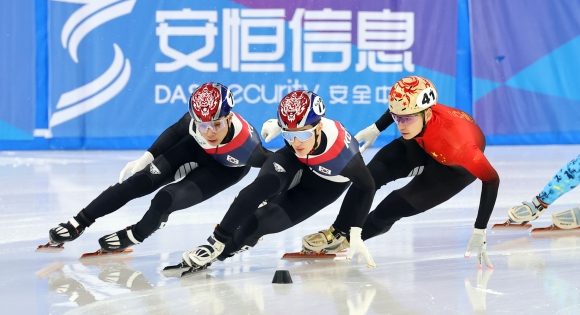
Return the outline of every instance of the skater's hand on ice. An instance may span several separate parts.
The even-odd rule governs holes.
[[[358,227],[351,227],[350,234],[350,248],[349,253],[347,257],[348,260],[352,260],[353,256],[358,252],[358,262],[361,262],[363,255],[366,261],[366,266],[369,268],[376,268],[376,265],[361,237],[362,229]]]
[[[361,154],[369,147],[374,143],[378,136],[379,136],[380,132],[374,123],[372,125],[362,130],[355,135],[355,139],[360,143],[365,142],[360,148],[360,152]]]
[[[482,268],[482,258],[488,268],[493,268],[492,264],[488,257],[486,250],[486,236],[485,229],[474,228],[473,233],[469,241],[464,257],[467,258],[470,256],[473,249],[477,247],[477,252],[478,264],[479,268]]]
[[[148,151],[146,151],[140,158],[134,161],[129,162],[123,169],[120,174],[119,179],[119,184],[121,184],[128,173],[133,174],[143,169],[152,162],[153,162],[154,158],[152,154]]]
[[[265,140],[265,142],[269,142],[280,134],[281,130],[281,128],[278,124],[278,123],[277,119],[270,119],[265,122],[262,127],[261,134],[262,136]]]

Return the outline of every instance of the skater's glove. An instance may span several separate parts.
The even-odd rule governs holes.
[[[375,142],[380,133],[380,132],[374,123],[372,125],[362,130],[355,135],[355,139],[360,143],[365,142],[360,148],[360,152],[362,153]]]
[[[488,268],[493,268],[492,264],[488,257],[486,250],[486,233],[485,229],[474,228],[474,230],[468,244],[464,257],[467,258],[471,255],[473,248],[477,248],[477,252],[478,264],[479,268],[482,268],[482,258]]]
[[[265,142],[269,142],[280,134],[281,130],[281,128],[278,124],[278,120],[276,119],[270,119],[265,122],[262,127],[261,134],[262,136],[265,140]]]
[[[347,257],[348,260],[352,260],[353,256],[358,252],[358,262],[361,262],[363,255],[366,261],[366,266],[369,268],[376,268],[376,265],[361,237],[362,229],[358,227],[351,227],[350,234],[350,249],[349,253]]]
[[[135,173],[140,171],[146,167],[148,165],[153,162],[154,158],[152,154],[148,151],[146,151],[140,158],[134,161],[129,162],[123,169],[120,174],[119,179],[119,185],[123,182],[125,177],[129,174],[135,174]]]

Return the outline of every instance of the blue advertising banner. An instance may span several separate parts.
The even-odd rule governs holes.
[[[5,0],[0,2],[0,142],[30,140],[34,138],[36,104],[35,85],[35,26],[34,3],[30,1]]]
[[[580,43],[580,1],[534,1],[532,5],[526,0],[470,1],[471,23],[473,91],[473,116],[485,133],[489,144],[529,144],[580,143],[580,89],[578,83]]]
[[[36,132],[63,148],[147,148],[159,134],[186,112],[188,96],[196,86],[210,80],[226,84],[234,93],[236,104],[235,110],[258,128],[268,119],[275,117],[277,104],[286,93],[298,89],[310,89],[322,96],[328,106],[327,117],[341,121],[353,134],[374,122],[387,108],[387,96],[392,84],[401,77],[412,74],[428,77],[438,87],[441,103],[455,106],[455,65],[457,26],[457,1],[449,0],[435,7],[429,0],[413,1],[297,1],[263,0],[217,1],[67,0],[49,1],[48,21],[49,47],[48,129]],[[379,146],[398,135],[392,126],[376,141]],[[278,139],[272,146],[281,146],[282,140]]]

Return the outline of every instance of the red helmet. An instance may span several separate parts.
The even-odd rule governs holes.
[[[298,128],[315,123],[323,117],[324,117],[326,107],[321,97],[313,92],[306,90],[297,90],[286,95],[280,102],[278,109],[278,124],[284,128]]]
[[[218,120],[220,118],[228,115],[235,104],[233,95],[229,88],[219,83],[210,82],[201,85],[190,95],[188,108],[191,116],[195,122],[206,122]]]

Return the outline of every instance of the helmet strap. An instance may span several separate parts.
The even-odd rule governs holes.
[[[318,134],[317,135],[316,130],[314,134],[315,140],[313,147],[309,153],[307,154],[312,154],[318,147],[320,143],[319,144],[318,139],[320,134]],[[320,122],[320,119],[316,124],[317,127]],[[320,132],[322,132],[321,130]]]
[[[227,126],[226,127],[228,130],[226,135],[220,144],[225,144],[230,142],[234,137],[235,130],[233,127],[233,123],[229,117],[226,121]],[[229,119],[229,123],[228,121]]]
[[[318,141],[318,134],[316,134],[316,131],[314,137],[315,137],[315,141],[313,147],[309,153],[310,154],[311,154],[317,149],[319,144]]]

